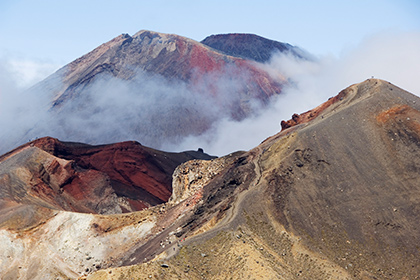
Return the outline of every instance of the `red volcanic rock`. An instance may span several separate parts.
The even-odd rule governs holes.
[[[282,120],[281,122],[281,126],[282,130],[295,126],[299,124],[306,123],[317,117],[328,108],[334,104],[335,104],[340,101],[347,96],[349,92],[349,88],[348,88],[344,90],[343,90],[337,95],[336,96],[331,98],[317,107],[301,114],[293,114],[291,119],[286,121]]]
[[[406,138],[410,140],[415,142],[416,144],[420,143],[420,111],[408,105],[396,104],[396,105],[387,110],[382,111],[381,113],[377,115],[376,119],[379,124],[387,128],[388,133],[392,138],[390,139],[399,138]]]
[[[176,162],[172,165],[161,167],[155,158],[156,154],[153,155],[137,142],[124,142],[115,144],[100,146],[93,146],[69,143],[63,143],[51,138],[44,138],[39,141],[35,141],[34,145],[56,156],[70,160],[74,160],[77,165],[82,168],[100,171],[107,174],[112,181],[115,182],[117,193],[121,193],[122,195],[141,196],[141,192],[145,191],[149,193],[153,200],[147,202],[152,204],[161,203],[169,199],[171,192],[171,171],[177,166]],[[144,186],[140,189],[135,189],[141,186]],[[147,200],[147,198],[142,199]]]
[[[191,159],[210,159],[211,157],[201,152],[168,153],[148,148],[134,141],[106,145],[94,146],[78,143],[62,142],[52,137],[45,137],[22,146],[0,157],[1,172],[0,179],[7,187],[21,192],[25,204],[34,204],[52,208],[79,212],[102,213],[112,213],[136,211],[168,201],[172,191],[172,173],[179,164]],[[4,192],[0,198],[19,200],[13,194]]]

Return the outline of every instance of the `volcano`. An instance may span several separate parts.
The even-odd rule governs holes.
[[[45,97],[49,103],[44,106],[49,118],[39,120],[22,139],[31,139],[46,135],[62,139],[93,144],[118,142],[131,139],[153,148],[170,150],[189,136],[201,135],[211,130],[220,121],[226,119],[237,121],[253,116],[266,107],[274,97],[282,93],[282,89],[287,83],[287,78],[279,74],[268,73],[261,63],[242,55],[236,55],[178,35],[160,33],[143,30],[131,36],[124,33],[65,66],[35,86],[30,90],[31,94]],[[246,47],[254,44],[253,53],[266,57],[270,52],[280,52],[284,49],[267,48],[262,37],[248,35],[244,37],[237,37],[237,45],[231,48],[239,50],[242,45]],[[284,52],[289,52],[298,48],[285,44]]]
[[[0,244],[2,252],[0,270],[4,279],[40,279],[51,278],[109,279],[136,278],[167,279],[271,279],[416,279],[420,273],[418,264],[420,235],[417,221],[420,217],[419,205],[420,131],[420,99],[386,81],[370,79],[350,86],[320,106],[284,122],[282,131],[270,137],[250,151],[234,153],[210,160],[194,160],[182,163],[173,172],[171,197],[168,202],[133,213],[106,215],[76,213],[27,202],[21,189],[10,188],[8,194],[15,199],[2,202],[0,214]],[[27,147],[1,157],[1,166],[15,158],[15,174],[20,174],[22,178],[31,178],[23,167],[27,162],[16,158],[17,154],[37,147]],[[2,176],[2,185],[13,177],[11,172]]]
[[[143,30],[131,36],[123,34],[100,46],[89,53],[72,62],[44,81],[46,87],[51,88],[55,97],[54,107],[67,100],[81,94],[82,90],[91,83],[99,74],[109,74],[114,77],[125,80],[133,79],[138,71],[144,71],[153,75],[159,75],[170,80],[178,80],[190,82],[194,84],[201,84],[207,77],[208,72],[213,74],[211,82],[217,83],[217,79],[221,79],[220,75],[225,75],[227,67],[236,75],[243,72],[250,75],[246,88],[240,95],[248,95],[264,101],[274,94],[280,93],[285,78],[274,79],[250,61],[232,53],[226,55],[217,48],[210,48],[205,43],[212,39],[205,39],[202,43],[180,36],[172,34],[166,34]],[[264,37],[250,36],[245,38],[238,37],[236,45],[230,48],[239,51],[240,47],[251,45],[257,42],[262,42],[262,48],[254,47],[254,53],[262,53],[266,56],[275,51],[290,51],[294,47],[281,43],[272,40],[272,44],[276,43],[286,47],[269,49],[264,44]],[[58,84],[54,83],[58,79],[62,81]],[[236,37],[228,41],[234,42]]]

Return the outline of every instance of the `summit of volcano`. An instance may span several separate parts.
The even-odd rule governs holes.
[[[30,126],[19,135],[12,147],[19,145],[25,140],[43,136],[50,136],[69,141],[97,144],[134,140],[153,148],[171,150],[188,138],[209,133],[223,120],[238,121],[253,117],[266,108],[275,97],[282,94],[284,86],[288,84],[287,78],[279,73],[271,73],[260,63],[251,58],[233,53],[228,53],[179,35],[142,30],[133,35],[123,34],[116,37],[70,63],[29,89],[27,95],[40,104]],[[248,35],[252,40],[246,43],[238,37],[237,49],[248,46],[254,42],[263,42],[254,46],[253,52],[265,57],[270,53],[287,52],[298,49],[287,44],[285,50],[267,48],[262,37]]]

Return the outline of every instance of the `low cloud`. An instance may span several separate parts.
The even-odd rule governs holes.
[[[26,59],[15,59],[7,61],[8,66],[17,86],[20,89],[25,89],[47,77],[47,76],[55,71],[59,68],[59,65],[47,62],[37,61],[33,61]]]
[[[231,65],[220,71],[199,74],[189,83],[176,80],[169,80],[157,75],[151,75],[142,71],[137,71],[135,76],[129,80],[118,79],[108,73],[99,74],[86,86],[72,94],[57,107],[50,108],[54,95],[48,88],[61,88],[60,84],[55,83],[60,79],[52,79],[48,83],[23,91],[18,89],[13,82],[7,83],[8,79],[0,82],[4,87],[5,99],[2,118],[4,122],[0,146],[1,152],[5,152],[27,141],[44,136],[51,136],[66,141],[82,142],[92,144],[100,144],[131,140],[136,140],[146,146],[167,150],[177,146],[184,141],[186,136],[203,134],[218,120],[242,119],[245,114],[254,110],[260,103],[251,101],[240,105],[240,99],[247,91],[247,80],[251,77],[248,72],[239,70]]]
[[[162,143],[166,138],[175,143],[180,140],[181,135],[190,134],[195,131],[202,132],[206,129],[207,122],[212,123],[218,114],[214,99],[207,98],[205,103],[198,95],[194,95],[185,83],[175,81],[171,82],[165,79],[139,72],[135,78],[129,81],[120,80],[106,74],[98,76],[93,84],[83,90],[83,94],[63,103],[63,107],[51,110],[50,114],[54,117],[54,122],[47,120],[40,130],[44,133],[50,131],[56,137],[70,141],[82,141],[93,144],[108,143],[129,140],[136,140],[145,145],[157,148],[162,148]]]
[[[25,94],[19,82],[19,76],[12,70],[9,62],[4,60],[0,61],[0,128],[0,152],[5,152],[22,143],[23,139],[29,130],[35,126],[38,120],[42,119],[46,114],[49,100],[47,96],[43,95],[37,95]]]

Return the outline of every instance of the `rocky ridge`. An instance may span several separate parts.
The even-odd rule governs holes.
[[[385,81],[371,79],[350,87],[328,102],[310,120],[296,124],[269,138],[258,147],[246,153],[236,155],[236,159],[203,187],[203,197],[179,234],[181,239],[189,235],[176,255],[169,254],[171,247],[159,258],[154,261],[125,268],[112,269],[113,277],[148,275],[152,278],[163,277],[169,279],[185,278],[196,279],[202,278],[215,279],[228,275],[234,279],[271,277],[281,279],[415,279],[419,272],[416,263],[420,253],[414,246],[420,237],[413,221],[418,218],[416,189],[418,152],[419,98],[404,91]],[[90,275],[87,279],[109,279],[110,269]],[[403,198],[410,192],[410,199]]]

